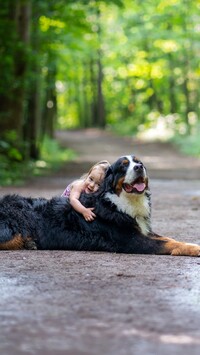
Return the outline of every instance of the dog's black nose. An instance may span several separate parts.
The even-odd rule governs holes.
[[[138,172],[143,170],[143,165],[140,163],[139,163],[134,166],[134,170]]]

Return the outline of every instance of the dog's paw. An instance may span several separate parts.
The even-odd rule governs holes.
[[[181,243],[175,247],[171,252],[171,255],[176,256],[192,256],[196,257],[200,256],[200,246],[195,244],[187,243]]]
[[[35,242],[35,241],[30,238],[26,238],[28,239],[25,239],[24,244],[24,248],[30,250],[37,250],[37,246]]]

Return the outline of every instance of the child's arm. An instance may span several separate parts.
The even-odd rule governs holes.
[[[94,208],[87,208],[83,206],[79,200],[80,196],[82,191],[83,185],[82,181],[78,181],[74,183],[73,184],[71,187],[70,198],[69,196],[70,203],[74,209],[78,212],[82,214],[86,221],[93,221],[96,216],[93,211]]]

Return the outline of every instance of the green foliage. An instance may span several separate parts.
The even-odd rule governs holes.
[[[35,163],[36,168],[35,173],[42,170],[43,168],[45,172],[47,169],[56,170],[64,163],[71,160],[75,159],[76,156],[75,152],[70,149],[63,149],[58,143],[55,139],[51,139],[47,136],[45,136],[42,146],[41,153],[41,159]]]
[[[16,145],[17,139],[17,132],[13,130],[11,130],[6,132],[5,131],[4,137],[1,141],[0,139],[0,154],[1,154],[7,157],[8,160],[13,161],[20,162],[23,160],[23,156],[22,154],[24,143],[22,142],[21,146]]]
[[[45,137],[42,147],[41,154],[41,159],[36,161],[22,161],[11,160],[4,154],[0,153],[0,186],[18,185],[23,185],[24,181],[33,176],[48,175],[52,171],[59,169],[59,167],[69,161],[75,159],[76,155],[72,150],[68,149],[64,149],[60,147],[57,141]],[[5,147],[5,142],[1,142],[3,147]]]
[[[21,185],[28,176],[30,176],[32,169],[32,165],[29,161],[29,163],[21,163],[12,161],[12,162],[5,157],[0,154],[0,186],[18,185]]]
[[[194,111],[199,121],[199,103],[198,105],[200,72],[199,65],[199,31],[198,27],[200,3],[196,0],[192,0],[189,5],[187,1],[182,2],[181,0],[144,2],[125,0],[122,8],[118,8],[113,2],[92,2],[84,7],[88,27],[84,37],[79,36],[76,49],[72,48],[64,51],[61,56],[61,64],[59,72],[59,88],[58,92],[59,112],[59,127],[75,127],[82,122],[79,108],[88,121],[93,103],[94,95],[90,74],[90,61],[95,59],[98,48],[101,48],[104,77],[103,88],[106,107],[106,117],[108,126],[123,132],[134,132],[141,126],[150,127],[148,118],[151,113],[158,112],[158,117],[173,115],[179,117],[177,123],[180,127],[180,120],[190,131],[190,114]],[[100,19],[95,14],[97,8],[100,12]],[[172,128],[176,130],[176,122],[173,121]],[[97,34],[97,26],[100,26],[100,35]],[[81,7],[81,0],[76,5]],[[68,69],[66,73],[66,62]]]
[[[195,129],[193,133],[189,135],[184,136],[180,135],[174,137],[172,141],[176,144],[183,153],[186,154],[194,156],[200,157],[200,141],[199,136],[200,128],[199,124]]]
[[[198,142],[193,133],[193,127],[199,125],[200,117],[200,63],[199,59],[200,47],[199,13],[200,7],[200,0],[156,0],[152,1],[126,0],[68,0],[38,0],[26,1],[0,0],[0,149],[5,173],[10,170],[10,166],[24,164],[24,157],[28,160],[37,159],[39,165],[48,165],[48,157],[43,158],[46,140],[40,153],[41,142],[46,135],[53,137],[55,129],[73,128],[97,126],[101,127],[105,126],[122,134],[132,134],[151,129],[159,124],[160,120],[164,121],[167,128],[179,135],[188,135],[195,142],[198,150]],[[31,170],[34,166],[30,162]]]

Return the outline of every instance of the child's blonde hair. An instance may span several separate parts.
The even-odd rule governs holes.
[[[88,173],[83,174],[80,179],[86,179],[90,174],[93,170],[94,169],[100,167],[105,174],[106,170],[112,165],[106,160],[102,160],[98,162],[93,165],[88,172]]]

